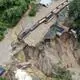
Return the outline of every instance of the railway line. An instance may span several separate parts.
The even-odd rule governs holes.
[[[18,40],[20,41],[24,40],[22,39],[26,37],[25,36],[27,37],[27,35],[38,27],[39,27],[39,25],[43,24],[43,23],[47,25],[47,23],[49,23],[53,18],[54,20],[54,16],[57,16],[61,10],[65,8],[69,3],[68,0],[66,0],[59,5],[47,15],[41,19],[36,22],[32,27],[26,30],[20,32],[18,36]]]
[[[49,13],[45,16],[43,17],[32,25],[33,26],[28,29],[25,29],[20,32],[17,37],[18,40],[20,44],[18,45],[20,46],[16,45],[16,43],[12,46],[13,50],[13,52],[12,50],[13,55],[17,53],[22,50],[25,46],[25,45],[26,44],[27,45],[36,47],[35,46],[42,40],[43,40],[44,37],[50,28],[56,21],[58,17],[59,12],[65,8],[67,6],[68,6],[69,3],[68,0],[64,0],[66,1],[60,3],[57,7],[51,10],[50,13]],[[24,45],[23,43],[24,43],[25,43]]]

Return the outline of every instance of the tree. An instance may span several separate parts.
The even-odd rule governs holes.
[[[57,80],[72,80],[72,78],[71,74],[69,70],[65,70],[67,69],[65,68],[56,67],[55,72],[57,74],[53,74],[53,77]]]
[[[69,8],[69,18],[73,20],[72,25],[72,27],[76,30],[79,43],[80,41],[80,0],[74,0],[70,3]]]
[[[73,17],[75,21],[75,19],[80,19],[80,0],[74,0],[70,3],[69,8],[69,16],[70,18]]]
[[[0,42],[4,37],[5,30],[7,30],[7,28],[11,28],[15,26],[22,16],[27,10],[29,7],[28,8],[29,4],[30,4],[35,1],[37,0],[0,0]],[[32,14],[35,15],[36,14],[35,9],[32,9]],[[34,6],[34,8],[35,8],[35,7]]]
[[[37,5],[33,3],[32,5],[31,3],[31,7],[32,7],[29,13],[29,17],[30,15],[32,17],[36,15],[37,9]]]

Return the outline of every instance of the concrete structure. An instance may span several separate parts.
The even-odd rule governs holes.
[[[50,5],[52,1],[50,0],[41,0],[40,3],[42,5],[46,6]]]
[[[35,23],[36,26],[35,26],[36,28],[35,29],[29,31],[30,34],[29,35],[27,35],[23,38],[23,40],[25,43],[28,44],[29,46],[34,46],[35,47],[40,41],[42,41],[44,37],[49,30],[51,26],[53,25],[56,21],[57,20],[57,16],[56,15],[59,13],[59,11],[61,11],[63,8],[66,7],[68,4],[67,0],[60,3],[60,5],[56,6],[56,8],[53,10],[46,16],[40,20]],[[44,19],[43,22],[39,23],[41,20]],[[34,25],[32,27],[34,27]],[[45,18],[45,19],[44,19]],[[46,23],[45,23],[46,22]],[[39,24],[38,23],[39,23]],[[37,25],[36,25],[37,24]]]

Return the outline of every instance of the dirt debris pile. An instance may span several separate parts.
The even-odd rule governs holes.
[[[33,78],[37,78],[41,80],[53,80],[52,77],[53,74],[56,74],[55,67],[56,69],[56,71],[58,67],[69,70],[70,70],[72,71],[70,72],[75,72],[71,70],[73,69],[73,70],[79,68],[79,61],[80,57],[79,52],[76,48],[76,44],[77,42],[74,36],[71,34],[67,32],[64,32],[60,37],[58,35],[58,37],[56,36],[53,40],[52,38],[48,39],[44,39],[43,41],[36,45],[36,47],[31,46],[27,45],[23,48],[23,51],[21,51],[13,56],[12,59],[13,57],[13,65],[16,65],[11,67],[10,67],[13,73],[14,69],[13,67],[21,69],[23,69],[28,72],[32,77],[33,75]],[[11,74],[9,74],[13,76],[15,75]],[[16,79],[11,79],[14,80]]]
[[[35,62],[31,63],[34,65],[44,73],[47,75],[51,75],[53,73],[54,69],[54,65],[58,65],[58,66],[67,68],[74,67],[78,67],[77,61],[74,54],[75,54],[74,51],[76,46],[75,43],[76,45],[76,40],[73,35],[68,33],[69,32],[64,32],[62,36],[60,38],[56,37],[55,39],[51,40],[45,40],[36,45],[36,47],[30,46],[27,45],[23,50],[26,57],[26,61],[27,61],[31,60]]]

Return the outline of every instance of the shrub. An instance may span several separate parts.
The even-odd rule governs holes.
[[[59,68],[61,67],[57,68],[56,68],[55,72],[57,73],[52,75],[54,76],[53,77],[57,79],[55,80],[72,80],[72,78],[70,72],[64,68]]]
[[[33,4],[32,4],[32,8],[29,13],[29,16],[35,16],[37,11],[37,5]]]
[[[7,28],[5,27],[8,25],[4,24],[6,23],[0,22],[0,31],[4,32],[4,30],[5,32]]]
[[[11,28],[15,26],[16,24],[20,19],[23,14],[28,8],[28,5],[32,2],[30,1],[35,1],[33,0],[0,0],[0,38],[1,40],[4,36],[4,32],[7,28]],[[32,10],[35,14],[35,10],[32,9]],[[5,27],[4,28],[4,26],[5,26]]]
[[[16,2],[19,4],[19,0],[0,0],[0,10],[5,11],[3,10],[8,9],[14,6],[15,5],[17,5]]]
[[[8,79],[4,78],[0,77],[0,80],[6,80]]]
[[[4,38],[4,33],[0,32],[0,40],[1,42]]]
[[[74,30],[74,27],[77,33],[77,38],[80,43],[80,0],[72,0],[69,6],[69,18],[71,19],[72,17],[73,20],[72,27]],[[75,6],[74,7],[74,5],[75,5]]]
[[[8,9],[4,11],[2,17],[2,21],[4,21],[6,23],[10,24],[10,27],[13,27],[19,20],[24,12],[24,7],[22,6],[16,7],[18,6],[14,6],[13,8]]]
[[[7,29],[6,26],[8,25],[3,24],[5,23],[0,22],[0,42],[4,37],[4,33]]]

